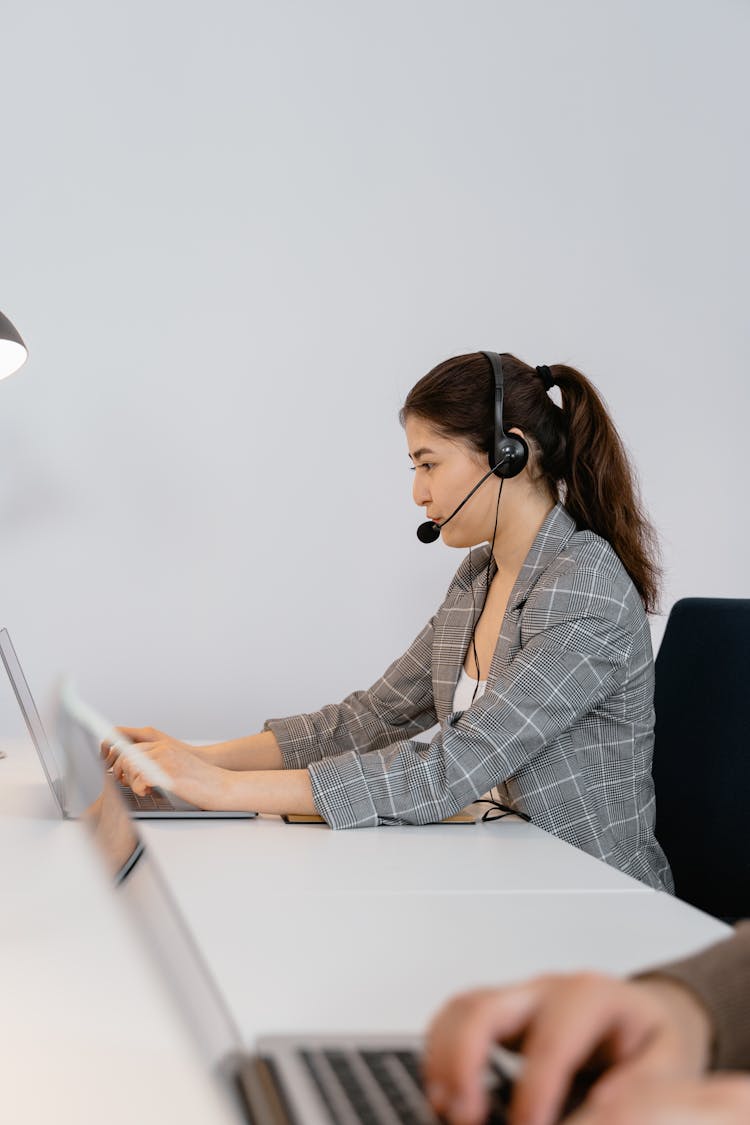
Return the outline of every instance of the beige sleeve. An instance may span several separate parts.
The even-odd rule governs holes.
[[[702,952],[680,961],[660,967],[640,976],[658,976],[680,982],[697,996],[709,1013],[714,1026],[714,1048],[711,1064],[714,1069],[750,1069],[750,921],[739,925],[732,936]]]

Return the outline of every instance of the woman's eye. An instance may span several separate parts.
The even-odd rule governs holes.
[[[421,463],[418,465],[410,467],[410,471],[414,472],[418,469],[424,469],[428,470],[428,471],[434,467],[434,463]]]

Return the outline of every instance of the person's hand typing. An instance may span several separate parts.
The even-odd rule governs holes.
[[[139,728],[123,726],[116,726],[115,730],[121,733],[124,737],[122,743],[118,740],[102,742],[100,749],[101,755],[108,769],[113,769],[127,743],[141,744],[167,743],[195,753],[197,749],[185,742],[176,739],[162,731],[152,727],[145,727]]]
[[[117,780],[127,785],[139,796],[143,796],[156,785],[200,808],[219,809],[228,807],[228,771],[203,761],[191,746],[153,728],[117,727],[132,744],[115,742],[102,744],[102,755]]]
[[[525,1062],[522,1073],[515,1084],[510,1115],[510,1125],[556,1125],[577,1072],[593,1064],[605,1071],[593,1088],[603,1097],[651,1079],[691,1078],[701,1074],[708,1062],[711,1034],[710,1019],[698,1000],[683,987],[658,977],[629,983],[596,973],[565,976],[544,976],[513,986],[475,991],[454,998],[438,1013],[428,1032],[425,1059],[425,1083],[433,1107],[453,1125],[481,1125],[488,1108],[482,1077],[491,1048],[496,1042],[520,1048]]]

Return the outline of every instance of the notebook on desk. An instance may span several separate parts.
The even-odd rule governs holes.
[[[87,708],[89,723],[76,730],[70,726],[66,729],[69,736],[62,744],[58,738],[54,749],[48,738],[7,629],[0,631],[0,655],[57,807],[64,818],[76,818],[78,813],[70,782],[71,776],[81,777],[92,769],[90,759],[98,759],[100,742],[116,738],[124,747],[133,746],[110,723],[96,715],[91,708]],[[231,812],[202,810],[171,793],[164,787],[154,787],[149,795],[141,798],[125,785],[119,785],[122,799],[132,816],[140,819],[173,818],[247,819],[257,816],[255,812]],[[77,764],[71,759],[77,752],[80,756]],[[82,708],[88,706],[79,701],[77,705]],[[97,730],[102,738],[97,741]]]
[[[317,814],[282,814],[281,818],[285,823],[292,824],[327,824],[324,818]],[[450,824],[476,824],[476,817],[469,812],[463,811],[436,822],[443,825]]]

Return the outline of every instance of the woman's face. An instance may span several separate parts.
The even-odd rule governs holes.
[[[449,439],[441,435],[425,421],[411,415],[405,422],[408,449],[414,472],[413,495],[416,504],[424,508],[426,517],[439,524],[446,520],[489,469],[487,456],[474,450],[460,439]],[[492,475],[440,534],[448,546],[466,548],[491,539],[494,526],[500,480]]]

